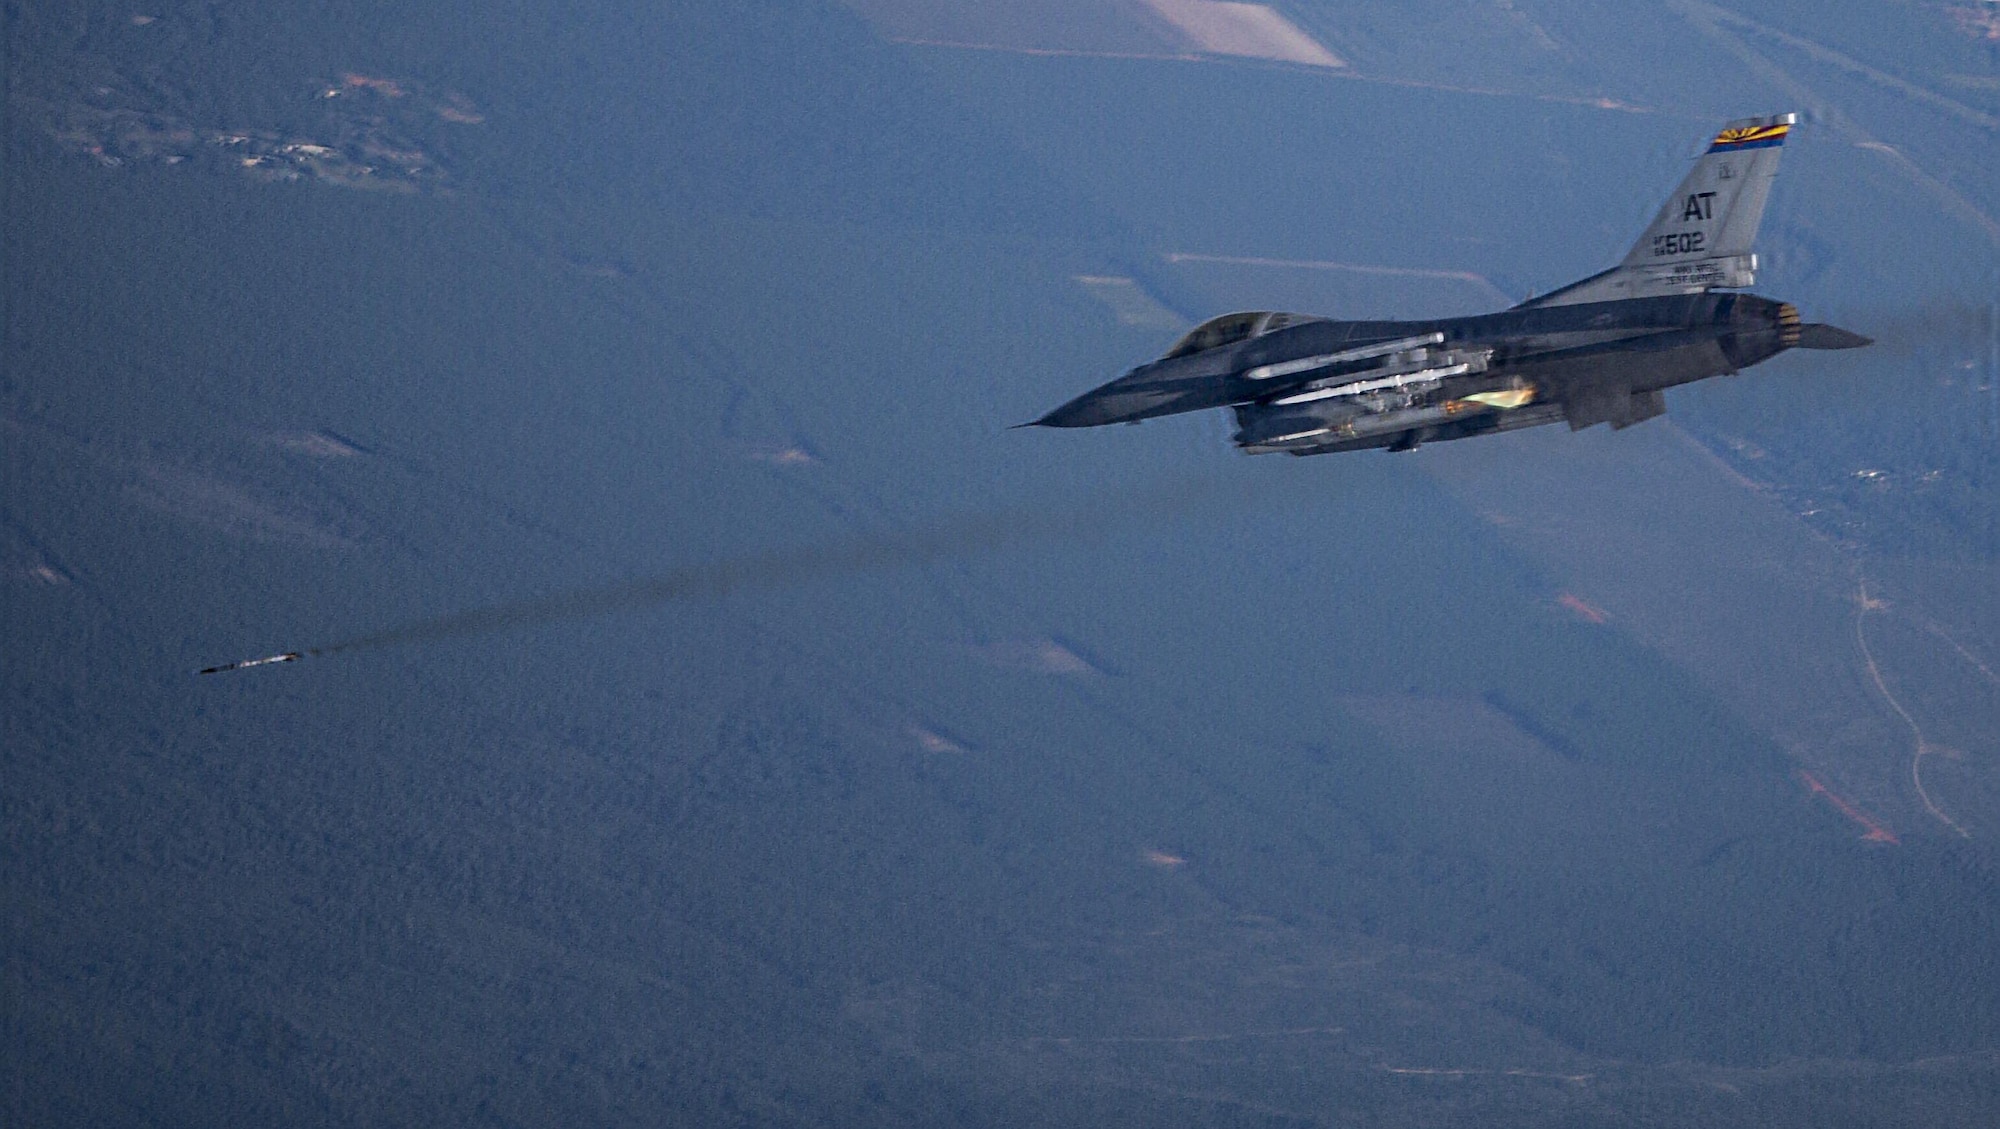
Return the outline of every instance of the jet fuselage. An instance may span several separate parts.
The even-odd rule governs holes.
[[[1236,405],[1240,417],[1286,419],[1281,402],[1324,375],[1309,369],[1288,379],[1256,379],[1254,373],[1373,344],[1440,334],[1442,350],[1490,351],[1482,371],[1439,378],[1428,400],[1466,406],[1414,427],[1363,435],[1326,433],[1308,437],[1319,442],[1262,447],[1256,429],[1248,424],[1238,440],[1250,449],[1288,449],[1306,453],[1447,439],[1548,421],[1637,422],[1664,388],[1740,370],[1782,352],[1798,341],[1798,317],[1789,305],[1752,295],[1703,293],[1560,306],[1519,308],[1485,315],[1422,321],[1305,321],[1230,345],[1152,362],[1066,403],[1035,422],[1052,428],[1093,426]],[[1509,409],[1464,399],[1512,389],[1527,390],[1526,399]],[[1587,410],[1565,414],[1546,409],[1566,404]]]
[[[1825,325],[1802,325],[1793,306],[1739,291],[1754,284],[1758,262],[1752,246],[1783,145],[1798,116],[1783,114],[1732,121],[1717,133],[1619,265],[1499,313],[1423,321],[1343,321],[1272,312],[1226,314],[1200,324],[1161,358],[1072,400],[1034,422],[1045,427],[1085,427],[1230,406],[1239,425],[1234,441],[1245,451],[1305,454],[1385,446],[1393,449],[1560,421],[1578,429],[1603,422],[1619,428],[1664,413],[1663,389],[1752,366],[1790,348],[1845,349],[1867,344],[1867,338]]]

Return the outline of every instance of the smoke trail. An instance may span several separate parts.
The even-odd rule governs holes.
[[[844,545],[800,547],[682,568],[654,576],[514,603],[444,615],[309,649],[302,653],[318,656],[404,644],[444,640],[545,623],[600,617],[674,602],[717,599],[739,590],[781,588],[815,579],[923,563],[945,557],[989,551],[1032,536],[999,520],[911,533],[862,539]]]
[[[1064,510],[1029,509],[963,517],[918,530],[862,537],[843,543],[782,549],[675,569],[659,575],[423,619],[279,656],[207,668],[204,674],[281,661],[469,637],[523,627],[638,611],[669,603],[716,599],[741,590],[783,588],[812,580],[898,568],[1041,543],[1089,537],[1145,519],[1159,520],[1250,500],[1256,485],[1248,480],[1226,482],[1211,475],[1159,485]]]

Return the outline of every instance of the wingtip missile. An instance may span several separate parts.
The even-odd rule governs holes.
[[[274,655],[235,662],[202,669],[197,674],[208,675],[265,665],[298,661],[304,655],[299,652],[287,652]]]

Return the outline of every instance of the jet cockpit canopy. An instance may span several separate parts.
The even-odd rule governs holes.
[[[1286,327],[1326,319],[1292,313],[1264,311],[1225,314],[1205,321],[1180,339],[1161,359],[1170,359],[1190,355],[1233,344]]]

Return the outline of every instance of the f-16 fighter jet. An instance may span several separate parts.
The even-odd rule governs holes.
[[[1202,323],[1163,355],[1033,421],[1046,427],[1087,427],[1219,407],[1232,407],[1238,427],[1233,440],[1246,452],[1309,455],[1377,447],[1408,451],[1427,441],[1456,439],[1562,421],[1577,430],[1603,422],[1619,429],[1664,413],[1664,389],[1749,367],[1791,348],[1844,349],[1870,344],[1869,339],[1828,325],[1802,323],[1793,305],[1731,290],[1753,286],[1757,260],[1752,247],[1785,140],[1798,115],[1788,114],[1732,121],[1719,133],[1620,265],[1496,314],[1428,321],[1343,321],[1279,312],[1231,313]]]

